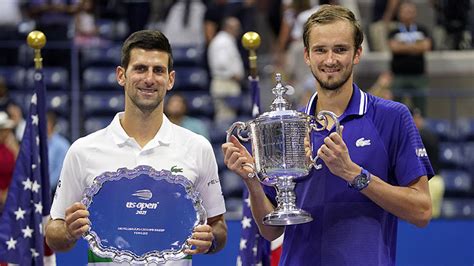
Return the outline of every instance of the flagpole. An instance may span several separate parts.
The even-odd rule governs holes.
[[[252,31],[248,31],[250,32],[247,32],[243,35],[241,40],[243,47],[249,51],[249,60],[250,74],[251,78],[256,79],[257,77],[257,60],[256,49],[260,46],[261,42],[261,39],[258,33]]]
[[[46,42],[46,37],[43,32],[34,30],[36,31],[34,31],[30,32],[27,37],[27,42],[30,47],[34,49],[34,55],[35,69],[38,70],[42,69],[42,63],[43,59],[41,55],[41,49],[45,46]]]
[[[246,187],[244,187],[243,196],[242,223],[242,231],[241,235],[239,253],[236,264],[239,266],[244,265],[255,265],[270,266],[270,242],[264,239],[259,233],[257,225],[253,219],[250,207],[250,202],[249,193]],[[260,46],[261,40],[259,34],[255,32],[248,32],[243,35],[241,40],[243,47],[249,51],[249,79],[252,98],[252,115],[255,119],[260,113],[260,96],[259,81],[257,67],[257,60],[256,49]]]

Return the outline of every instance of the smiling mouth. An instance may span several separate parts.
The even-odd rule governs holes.
[[[153,93],[157,91],[156,89],[147,89],[139,88],[138,90],[143,93],[145,93],[149,94]]]
[[[322,72],[330,74],[339,72],[341,70],[338,68],[324,68],[323,70],[322,68]]]

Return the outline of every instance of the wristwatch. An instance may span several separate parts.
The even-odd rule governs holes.
[[[371,179],[371,175],[368,171],[361,167],[361,174],[360,174],[353,179],[352,183],[348,183],[349,187],[353,188],[359,191],[363,190],[365,188],[369,185]]]

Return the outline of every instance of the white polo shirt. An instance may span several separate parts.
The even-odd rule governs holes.
[[[154,138],[142,148],[135,140],[127,135],[119,122],[124,113],[117,113],[110,125],[105,128],[77,140],[72,144],[65,158],[58,185],[50,213],[52,219],[65,219],[65,210],[75,202],[81,201],[84,189],[92,184],[95,177],[107,171],[115,171],[119,168],[125,167],[131,169],[141,165],[148,165],[159,171],[163,169],[179,168],[183,170],[180,174],[187,178],[193,183],[201,198],[208,217],[213,217],[225,213],[225,205],[219,181],[216,159],[211,145],[207,139],[186,129],[171,123],[165,115],[160,129]]]

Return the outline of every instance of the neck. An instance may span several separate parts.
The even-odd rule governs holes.
[[[353,92],[352,85],[352,81],[348,81],[347,83],[337,90],[328,90],[320,88],[318,91],[318,97],[316,105],[316,113],[317,113],[323,110],[334,112],[337,116],[341,116],[343,114],[347,107],[351,98]]]
[[[120,122],[123,128],[129,137],[134,138],[141,147],[144,147],[150,140],[154,138],[161,127],[163,120],[163,112],[162,108],[156,108],[153,112],[149,113],[145,113],[138,109],[134,110],[126,110]]]

